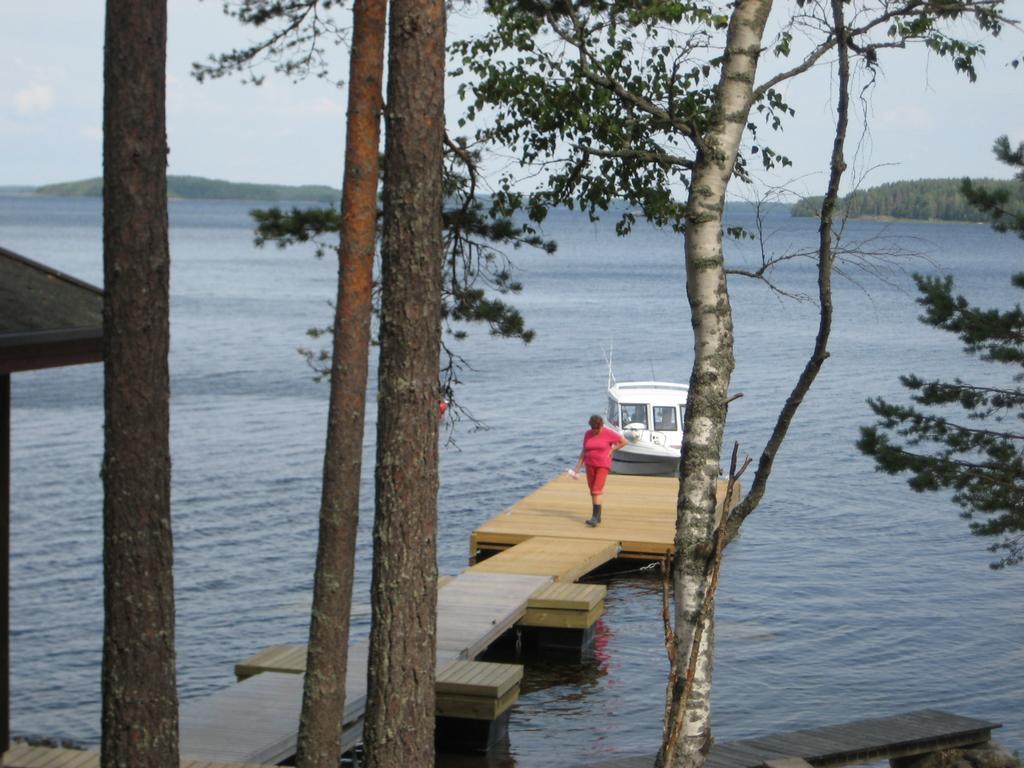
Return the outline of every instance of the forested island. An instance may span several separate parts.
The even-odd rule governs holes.
[[[865,217],[966,222],[977,222],[983,220],[978,210],[970,205],[961,192],[962,179],[946,178],[891,182],[865,190],[858,190],[839,200],[838,209],[853,218]],[[822,197],[816,196],[804,198],[791,207],[792,216],[817,216],[820,212]],[[1002,188],[1019,191],[1021,183],[1010,180],[981,179],[971,182],[982,188],[990,190]]]
[[[167,177],[168,196],[173,199],[204,199],[270,201],[306,201],[324,203],[340,201],[340,191],[324,185],[305,185],[295,186],[231,182],[194,176],[172,176]],[[47,185],[36,188],[33,194],[45,196],[78,197],[102,197],[102,178],[93,178],[84,180]]]

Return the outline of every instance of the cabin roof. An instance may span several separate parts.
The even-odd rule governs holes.
[[[668,404],[685,402],[688,392],[687,385],[667,382],[645,381],[637,381],[635,382],[619,382],[610,387],[609,395],[621,402],[643,402],[659,404]]]
[[[102,358],[102,316],[103,292],[99,289],[0,246],[0,374],[81,363],[99,362]]]

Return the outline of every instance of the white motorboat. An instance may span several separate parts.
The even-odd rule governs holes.
[[[682,427],[688,389],[686,385],[654,381],[612,383],[608,390],[609,399],[607,417],[610,426],[625,437],[628,444],[613,454],[612,473],[632,475],[674,475],[678,473],[683,433]]]

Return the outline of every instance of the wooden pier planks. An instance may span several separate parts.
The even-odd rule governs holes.
[[[612,541],[562,538],[535,536],[471,567],[470,572],[481,573],[532,574],[551,577],[557,582],[573,582],[617,556],[619,548],[617,542]]]
[[[203,699],[186,703],[181,709],[180,753],[201,760],[270,763],[276,763],[294,755],[301,704],[303,676],[291,669],[287,672],[262,672]],[[439,665],[458,659],[472,659],[523,616],[530,596],[553,580],[549,576],[464,572],[442,586],[438,594],[437,652]],[[345,742],[347,750],[359,740],[366,695],[366,669],[368,646],[365,641],[350,647],[346,687]],[[304,669],[304,654],[295,650],[303,646],[278,646],[273,658],[284,667],[295,664],[300,657]]]
[[[524,616],[529,598],[547,584],[573,581],[616,556],[661,557],[673,551],[677,479],[614,475],[608,479],[603,525],[592,529],[584,524],[591,511],[585,484],[564,476],[554,479],[473,533],[473,547],[505,548],[519,543],[514,549],[494,557],[441,584],[438,595],[437,664],[458,660],[471,660]],[[201,701],[182,707],[181,753],[205,759],[244,762],[278,762],[294,754],[303,677],[293,673],[305,663],[297,646],[272,648],[264,666],[279,665],[283,672],[264,672]],[[365,647],[360,651],[350,650],[349,678],[347,684],[346,733],[356,739],[365,700]],[[725,482],[719,481],[719,497],[724,496]],[[241,668],[239,675],[253,671]]]
[[[707,768],[762,768],[766,763],[796,758],[819,768],[925,754],[939,750],[980,744],[989,741],[993,729],[1002,725],[936,710],[923,710],[879,718],[873,718],[837,725],[773,734],[758,738],[715,744],[708,755]],[[653,768],[654,755],[640,757],[632,757],[592,764],[591,768]]]
[[[551,576],[479,572],[470,570],[464,572],[441,588],[438,595],[437,648],[438,660],[472,659],[517,622],[525,613],[528,599],[532,594],[552,581]]]
[[[875,760],[883,760],[985,742],[1000,724],[982,721],[936,710],[922,710],[885,717],[868,719],[843,724],[777,734],[723,744],[713,748],[708,761],[709,768],[755,768],[766,761],[788,757],[800,757],[818,768]]]
[[[604,491],[602,524],[594,529],[584,525],[591,514],[591,500],[584,480],[575,480],[563,475],[555,478],[476,529],[471,537],[471,558],[477,549],[501,549],[535,537],[550,537],[615,542],[621,545],[620,557],[661,558],[674,550],[678,479],[670,477],[651,477],[610,475]],[[720,515],[727,483],[719,479],[718,492]],[[733,495],[738,501],[742,489],[737,487]]]
[[[24,743],[16,743],[4,754],[0,763],[5,768],[100,768],[100,752],[89,751],[28,745]],[[180,762],[181,768],[273,768],[272,765],[245,763],[212,763],[208,761],[197,761],[183,758]]]
[[[204,698],[186,703],[180,708],[179,745],[181,754],[196,760],[277,764],[295,754],[302,695],[303,675],[290,672],[262,672]],[[343,743],[345,749],[351,749],[361,739],[361,723],[365,706],[368,645],[365,641],[354,645],[349,649]]]
[[[307,658],[307,645],[273,645],[235,665],[236,678],[240,681],[259,673],[266,672],[277,672],[297,674],[301,674],[305,671]]]
[[[267,672],[252,677],[203,699],[182,706],[180,724],[180,750],[182,755],[197,760],[228,762],[255,762],[276,764],[292,756],[295,752],[302,695],[303,675]],[[364,708],[365,700],[346,700],[346,720],[351,720]]]

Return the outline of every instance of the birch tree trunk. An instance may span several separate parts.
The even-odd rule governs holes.
[[[392,0],[390,16],[383,225],[378,424],[371,639],[365,740],[367,768],[430,768],[434,765],[435,668],[437,575],[436,558],[439,368],[442,248],[442,151],[444,135],[445,0]]]
[[[700,642],[698,661],[687,701],[683,701],[684,679],[677,679],[668,697],[667,723],[682,722],[678,743],[663,745],[658,764],[678,768],[701,768],[711,744],[710,699],[714,639],[713,608],[702,618],[698,614],[708,586],[715,518],[715,494],[719,470],[730,380],[734,365],[732,317],[724,267],[722,244],[725,196],[752,103],[754,81],[763,34],[772,0],[739,0],[731,14],[712,127],[702,138],[694,166],[688,200],[685,245],[687,292],[694,334],[694,360],[685,415],[675,548],[677,553],[673,566],[675,657],[685,663],[696,635],[698,619],[706,622]]]
[[[143,0],[107,0],[104,66],[104,364],[105,448],[102,471],[104,490],[104,631],[102,673],[102,765],[106,768],[177,768],[179,762],[170,491],[169,400],[169,259],[166,184],[167,143],[165,113],[166,3]]]
[[[373,266],[376,243],[377,194],[386,0],[356,0],[353,11],[353,31],[349,83],[345,165],[341,213],[338,292],[335,310],[330,397],[312,611],[296,761],[297,768],[336,768],[340,761],[353,580],[359,510],[366,390],[372,307]]]

